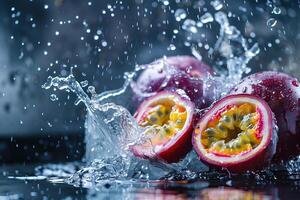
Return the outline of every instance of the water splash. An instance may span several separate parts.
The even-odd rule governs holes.
[[[252,47],[248,47],[247,41],[238,29],[230,24],[226,15],[224,12],[218,12],[214,15],[216,20],[220,26],[220,30],[219,37],[216,43],[214,48],[215,52],[219,52],[225,59],[228,72],[228,79],[231,80],[231,84],[236,84],[242,77],[244,73],[248,74],[251,70],[247,65],[250,60],[257,55],[260,51],[257,42]],[[237,53],[236,49],[241,49],[243,53]],[[238,45],[233,45],[234,41]],[[230,88],[233,85],[229,85]]]
[[[184,171],[192,177],[198,172],[207,170],[207,168],[199,162],[195,152],[191,152],[184,160],[176,164],[165,164],[161,162],[153,162],[132,157],[129,148],[132,145],[145,142],[148,138],[143,134],[150,130],[139,126],[129,111],[132,99],[131,97],[132,87],[127,87],[131,84],[134,84],[133,80],[140,70],[154,66],[153,65],[139,65],[135,67],[134,71],[125,73],[123,77],[125,81],[122,87],[118,89],[97,94],[93,86],[88,86],[87,82],[81,83],[77,82],[71,70],[70,76],[64,77],[49,77],[43,88],[48,89],[52,87],[75,93],[79,99],[74,104],[84,103],[87,109],[87,113],[85,125],[85,134],[86,150],[85,161],[88,164],[65,181],[74,185],[97,185],[109,180],[125,180],[134,178],[139,179],[159,179],[170,174],[174,177]],[[183,22],[182,29],[195,35],[203,24],[217,22],[220,26],[220,30],[217,42],[212,50],[208,47],[208,53],[212,55],[217,52],[222,58],[227,67],[226,73],[219,73],[218,76],[209,76],[200,80],[205,84],[204,88],[209,92],[213,94],[215,100],[226,93],[231,86],[241,79],[242,75],[251,71],[247,66],[248,62],[259,53],[259,46],[256,44],[249,48],[246,40],[238,29],[230,24],[225,13],[219,11],[213,15],[210,13],[205,13],[198,22],[191,19],[187,19]],[[179,21],[186,18],[186,13],[178,9],[175,13],[176,20]],[[158,64],[162,65],[163,69],[172,74],[173,67],[165,64],[165,60],[161,59]],[[198,58],[202,57],[196,49],[192,49],[193,54]],[[168,75],[161,86],[162,87],[167,83],[170,77]],[[220,5],[215,1],[216,10],[221,9]],[[147,97],[153,95],[153,93],[147,93],[141,95]],[[242,53],[237,53],[236,48],[242,49]],[[90,95],[83,90],[86,86]],[[225,79],[230,81],[225,85],[223,84]],[[221,64],[216,64],[216,69],[220,68]],[[233,42],[238,45],[232,45]]]
[[[202,16],[198,22],[190,19],[185,20],[182,25],[182,29],[193,35],[194,34],[199,34],[203,25],[203,24],[217,22],[220,26],[218,38],[212,50],[208,45],[203,45],[201,39],[199,43],[196,36],[195,45],[191,45],[193,55],[197,58],[202,59],[202,57],[195,47],[196,46],[200,47],[204,46],[210,56],[215,62],[215,68],[218,73],[218,76],[209,76],[205,79],[204,79],[206,87],[205,88],[207,93],[213,91],[214,100],[216,100],[228,93],[228,92],[236,83],[240,81],[244,74],[248,74],[251,70],[247,65],[249,61],[259,53],[260,49],[257,43],[249,47],[247,40],[243,36],[241,32],[234,26],[231,25],[225,13],[221,11],[219,11],[214,14],[214,16],[210,13],[206,13]],[[218,3],[217,1],[214,3],[212,3],[214,7]],[[226,66],[226,70],[223,69],[224,64]],[[200,23],[202,26],[196,26]],[[194,41],[189,41],[188,40],[189,44]]]

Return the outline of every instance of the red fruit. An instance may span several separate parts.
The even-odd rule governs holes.
[[[275,122],[272,111],[266,102],[260,98],[251,95],[241,94],[239,95],[231,95],[224,98],[217,102],[208,110],[197,124],[192,138],[194,148],[202,161],[215,167],[224,167],[233,172],[241,172],[249,170],[257,170],[269,164],[276,150],[277,136]]]
[[[150,128],[145,134],[150,137],[141,144],[130,147],[135,156],[150,159],[160,159],[166,162],[170,163],[179,161],[182,158],[191,150],[191,136],[193,128],[192,121],[193,123],[194,108],[194,104],[190,101],[173,92],[163,91],[145,100],[139,107],[135,115],[136,120],[140,126]]]
[[[209,94],[204,94],[205,92],[203,88],[203,82],[202,78],[212,73],[212,69],[205,64],[194,58],[189,56],[177,56],[173,57],[169,57],[165,59],[160,59],[148,65],[146,69],[141,73],[136,82],[132,84],[132,88],[134,93],[138,100],[142,100],[145,94],[149,96],[153,95],[153,93],[158,92],[164,90],[175,91],[176,89],[180,89],[184,90],[187,95],[194,102],[198,108],[202,108],[207,106],[212,101]]]
[[[297,79],[293,78],[288,75],[283,73],[267,71],[267,72],[256,73],[245,78],[233,89],[231,93],[234,94],[244,93],[251,94],[258,96],[262,98],[268,103],[276,117],[277,123],[279,130],[278,134],[279,138],[276,154],[274,158],[275,161],[283,160],[287,160],[291,158],[300,154],[300,92],[299,83]]]

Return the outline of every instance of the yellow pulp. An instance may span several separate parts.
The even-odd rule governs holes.
[[[162,144],[170,140],[174,136],[183,128],[187,118],[187,112],[185,108],[181,105],[177,104],[172,101],[164,101],[166,102],[156,104],[151,107],[144,115],[144,117],[140,123],[142,127],[150,126],[155,129],[155,136],[151,137],[151,141],[152,145]],[[150,133],[153,134],[153,132]]]
[[[260,114],[256,110],[256,106],[252,104],[248,103],[244,103],[240,105],[235,105],[228,109],[220,113],[220,115],[216,116],[211,120],[209,122],[205,130],[201,134],[201,140],[202,144],[208,152],[220,155],[227,156],[237,155],[242,153],[247,152],[255,148],[259,145],[261,141],[261,137],[257,136],[259,125],[260,118]]]

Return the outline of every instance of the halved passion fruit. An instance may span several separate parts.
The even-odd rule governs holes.
[[[147,127],[145,135],[147,136],[147,140],[142,144],[132,146],[131,149],[135,156],[150,159],[160,159],[169,163],[176,162],[185,156],[192,148],[191,142],[191,138],[193,127],[194,104],[190,101],[173,92],[162,91],[158,93],[154,96],[147,99],[141,104],[136,113],[135,117],[139,125],[143,127]]]
[[[257,170],[268,164],[271,160],[276,150],[277,136],[275,121],[272,111],[265,101],[252,95],[243,95],[231,95],[222,99],[213,105],[197,124],[193,136],[193,145],[201,160],[215,167],[223,167],[234,172],[240,172],[250,170]]]

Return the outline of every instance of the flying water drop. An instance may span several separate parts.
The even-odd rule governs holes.
[[[187,16],[186,11],[183,9],[177,9],[175,12],[175,17],[176,21],[180,21],[186,18]]]
[[[186,19],[183,24],[182,27],[183,29],[189,32],[193,33],[197,33],[198,31],[196,27],[196,22],[194,20],[190,19]]]
[[[88,86],[88,81],[86,79],[85,81],[81,81],[80,84],[83,89],[85,87]]]
[[[55,94],[51,94],[50,96],[50,100],[53,101],[57,101],[58,99],[58,98]]]
[[[268,19],[267,24],[268,27],[275,27],[277,23],[277,20],[273,18],[269,18],[271,19]]]
[[[214,19],[211,13],[205,13],[202,17],[201,15],[200,21],[204,24],[211,22],[215,21],[214,20]]]
[[[215,1],[211,1],[211,5],[213,6],[215,10],[219,10],[223,8],[223,4],[218,0],[213,0]]]
[[[272,11],[272,13],[277,15],[281,14],[281,9],[278,7],[274,7]]]

